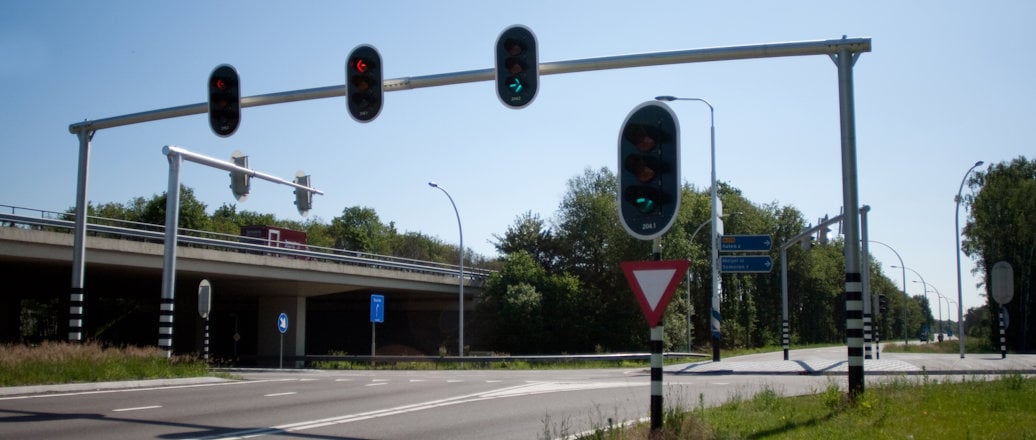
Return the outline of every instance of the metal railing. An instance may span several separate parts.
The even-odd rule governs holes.
[[[457,277],[459,273],[459,266],[441,263],[354,251],[322,247],[282,241],[274,241],[207,231],[179,228],[177,242],[181,246],[236,252],[254,253],[272,256],[281,256],[399,271]],[[0,227],[12,227],[72,233],[75,214],[49,211],[0,204]],[[128,240],[163,243],[165,226],[88,215],[87,226],[88,235]],[[473,282],[483,282],[491,273],[490,269],[466,268],[464,278]],[[263,244],[255,243],[261,240]]]

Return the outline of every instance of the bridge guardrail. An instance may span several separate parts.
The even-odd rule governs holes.
[[[240,236],[180,228],[177,236],[179,245],[231,251],[256,253],[370,267],[375,268],[456,277],[459,272],[459,266],[404,258],[307,245],[307,250],[289,248],[244,242]],[[71,231],[74,227],[74,214],[53,212],[5,205],[0,205],[0,227],[24,227],[38,229],[48,228]],[[91,216],[87,224],[87,234],[108,235],[114,238],[138,240],[159,243],[164,242],[164,226]],[[477,282],[483,282],[493,271],[465,267],[465,278]],[[35,216],[18,214],[18,211],[35,212]],[[112,224],[121,224],[126,226],[116,226]]]

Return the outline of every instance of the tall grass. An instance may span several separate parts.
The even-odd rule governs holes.
[[[736,394],[724,405],[712,408],[701,406],[677,416],[674,409],[666,410],[664,431],[651,436],[648,425],[640,424],[623,429],[599,430],[585,437],[595,439],[772,439],[1008,439],[1036,439],[1036,378],[1027,378],[1019,374],[1010,374],[991,381],[963,378],[958,382],[941,382],[928,376],[917,380],[897,378],[885,383],[872,385],[854,401],[848,401],[845,392],[833,383],[809,396],[783,397],[769,387],[749,399]]]
[[[89,382],[206,376],[208,372],[208,364],[192,356],[175,356],[167,359],[164,352],[155,347],[134,347],[107,348],[95,343],[45,342],[37,346],[15,345],[0,345],[0,386],[9,386]]]

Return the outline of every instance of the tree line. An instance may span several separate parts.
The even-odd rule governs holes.
[[[619,222],[616,203],[617,177],[608,168],[588,169],[570,179],[558,208],[549,219],[531,211],[522,213],[492,242],[500,255],[483,256],[466,249],[465,265],[493,269],[472,319],[472,349],[512,353],[574,353],[642,350],[648,339],[647,325],[620,269],[619,262],[651,259],[651,243],[629,237]],[[973,193],[961,202],[971,209],[961,246],[976,262],[987,280],[993,263],[1006,259],[1014,265],[1019,291],[1031,292],[1036,221],[1036,163],[1021,158],[975,173],[967,182]],[[371,207],[351,206],[328,222],[317,217],[301,222],[250,211],[238,211],[236,205],[223,204],[211,213],[186,186],[181,195],[180,227],[236,235],[244,225],[266,225],[306,231],[309,245],[374,253],[453,264],[459,257],[458,247],[418,232],[400,232],[392,221],[385,223]],[[682,204],[672,228],[662,238],[662,259],[688,259],[692,264],[664,316],[666,350],[703,349],[711,342],[708,327],[711,298],[710,237],[708,228],[699,228],[711,218],[709,190],[685,184],[682,189]],[[845,317],[843,245],[837,238],[828,243],[787,249],[789,317],[793,345],[844,342]],[[767,274],[724,274],[721,300],[723,348],[735,348],[779,345],[781,336],[781,280],[778,272]],[[727,233],[771,235],[775,244],[770,254],[779,268],[779,246],[808,227],[809,222],[795,206],[748,201],[737,188],[719,181],[718,192],[725,210],[724,222]],[[922,295],[907,297],[893,280],[884,276],[876,259],[870,265],[872,294],[888,297],[888,312],[875,323],[883,340],[919,337],[923,324],[933,321],[932,307]],[[162,225],[165,218],[165,194],[138,198],[125,203],[90,204],[89,215]],[[1007,306],[1012,322],[1014,349],[1025,351],[1036,324],[1028,295],[1020,294]],[[970,336],[989,340],[997,347],[996,306],[990,298],[988,306],[969,310],[964,320]],[[688,313],[693,339],[687,347]],[[949,320],[936,324],[949,327]]]

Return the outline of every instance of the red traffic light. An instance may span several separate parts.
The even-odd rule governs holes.
[[[383,93],[382,87],[383,77],[381,57],[375,48],[369,45],[361,45],[353,49],[346,62],[347,107],[351,117],[358,122],[368,122],[374,119],[380,111],[382,105]]]
[[[210,76],[208,87],[208,113],[210,126],[214,133],[222,137],[231,136],[236,130],[240,122],[240,82],[238,74],[232,66],[224,64],[214,69]]]

